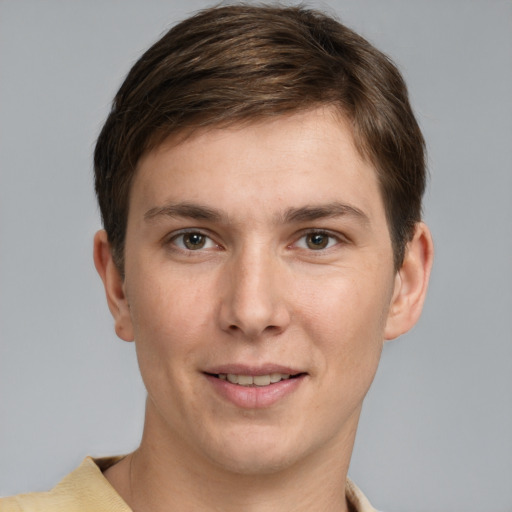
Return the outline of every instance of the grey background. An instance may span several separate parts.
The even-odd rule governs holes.
[[[329,9],[395,59],[409,84],[413,104],[428,141],[431,181],[424,214],[434,233],[437,254],[429,295],[420,324],[409,334],[385,347],[381,367],[364,409],[350,473],[379,509],[397,512],[512,511],[512,2],[500,0],[460,1],[334,0],[309,4]],[[76,466],[86,454],[103,455],[128,452],[136,446],[141,432],[145,392],[139,379],[133,346],[116,339],[101,286],[91,262],[92,236],[100,224],[92,187],[91,157],[94,141],[114,93],[134,60],[173,22],[206,5],[205,1],[139,0],[126,1],[0,0],[0,495],[47,488]]]

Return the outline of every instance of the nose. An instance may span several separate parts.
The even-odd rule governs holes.
[[[254,340],[260,337],[280,334],[287,328],[290,322],[290,312],[285,298],[287,287],[284,283],[285,279],[283,269],[277,256],[264,247],[241,251],[239,255],[233,256],[226,268],[222,285],[220,312],[220,322],[222,330],[247,339]]]

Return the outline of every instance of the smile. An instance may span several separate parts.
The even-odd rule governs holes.
[[[226,373],[221,373],[216,376],[222,380],[226,380],[233,384],[237,384],[241,386],[252,387],[262,387],[277,383],[281,381],[290,379],[290,374],[276,373],[272,373],[265,375],[251,375]]]
[[[248,409],[257,409],[270,407],[298,391],[308,379],[308,373],[271,364],[266,367],[250,367],[243,365],[228,365],[203,372],[212,389],[218,396],[239,408]]]

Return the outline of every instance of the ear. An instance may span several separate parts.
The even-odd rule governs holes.
[[[105,230],[99,230],[94,237],[94,252],[93,252],[95,267],[103,282],[110,311],[114,319],[115,325],[115,330],[118,337],[125,341],[133,341],[134,338],[129,306],[125,293],[124,282],[113,260],[111,247]]]
[[[410,330],[420,317],[428,285],[434,254],[432,237],[428,228],[422,221],[416,224],[413,238],[407,245],[403,263],[395,277],[395,285],[384,333],[385,340],[391,340]]]

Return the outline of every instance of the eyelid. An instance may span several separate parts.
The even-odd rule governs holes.
[[[342,233],[322,228],[308,228],[300,231],[295,235],[294,240],[288,247],[291,248],[305,249],[312,253],[317,252],[319,253],[328,251],[339,244],[346,244],[350,243],[350,239]],[[188,234],[199,234],[209,239],[214,244],[216,248],[222,248],[222,245],[216,241],[215,237],[208,229],[200,228],[184,228],[172,232],[163,238],[163,244],[170,246],[174,249],[188,253],[205,251],[212,248],[203,249],[203,248],[195,251],[182,248],[173,243],[178,237]],[[324,235],[336,241],[334,245],[326,248],[315,250],[305,248],[297,247],[298,242],[305,237],[312,234],[319,234]]]
[[[201,228],[184,228],[173,232],[165,236],[163,240],[163,244],[171,247],[171,249],[189,253],[200,252],[204,252],[205,250],[212,249],[211,247],[207,248],[202,248],[195,250],[196,251],[180,247],[173,242],[181,236],[189,234],[198,234],[207,238],[212,242],[216,249],[221,247],[221,246],[210,233],[208,230]]]
[[[300,247],[298,248],[307,250],[312,253],[320,253],[328,251],[336,246],[340,244],[347,244],[351,242],[346,236],[341,233],[332,231],[328,229],[318,228],[309,228],[299,232],[295,240],[289,247],[297,247],[297,243],[305,237],[312,234],[318,234],[323,235],[335,240],[337,242],[333,245],[325,248],[320,248],[316,250],[305,248]]]

